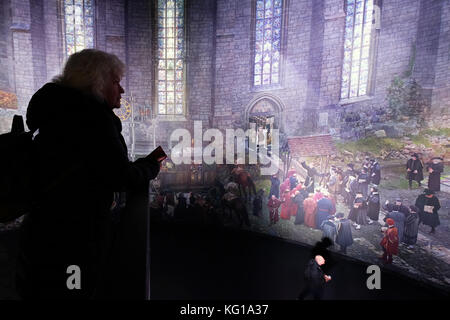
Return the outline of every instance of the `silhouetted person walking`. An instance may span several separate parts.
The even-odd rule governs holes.
[[[320,255],[316,255],[313,259],[309,260],[304,274],[305,282],[305,286],[298,296],[298,300],[303,300],[310,295],[312,295],[314,300],[318,300],[322,299],[325,285],[325,283],[331,280],[331,276],[325,275],[321,268],[322,265],[325,264],[325,259]]]

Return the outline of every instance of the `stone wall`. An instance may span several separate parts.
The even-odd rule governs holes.
[[[374,61],[373,86],[370,96],[356,102],[344,104],[340,100],[340,86],[345,13],[343,0],[283,0],[283,7],[281,83],[269,88],[257,88],[252,85],[255,0],[188,0],[186,4],[186,94],[187,118],[170,121],[158,118],[157,140],[165,144],[173,128],[180,127],[192,128],[194,120],[202,120],[204,127],[228,128],[244,122],[253,101],[266,96],[277,102],[283,110],[283,129],[289,136],[329,132],[339,137],[345,131],[350,139],[371,132],[372,121],[367,118],[383,119],[383,111],[387,107],[386,90],[394,77],[410,72],[423,88],[433,114],[449,113],[450,101],[450,2],[445,0],[417,0],[375,1],[381,5],[380,29],[376,31],[376,55]],[[1,3],[4,9],[0,11],[0,62],[7,67],[0,70],[0,90],[13,91],[18,95],[18,113],[23,113],[33,92],[59,73],[64,62],[61,15],[58,0],[8,0]],[[154,71],[155,57],[153,51],[156,47],[153,37],[155,15],[153,2],[142,0],[131,1],[119,0],[96,0],[96,48],[117,54],[128,66],[122,83],[128,96],[133,95],[135,106],[155,107]],[[153,141],[153,129],[148,121],[138,126],[138,138],[144,141]],[[344,121],[351,112],[361,115],[359,121]],[[1,116],[7,120],[11,111],[2,111]],[[126,124],[123,130],[127,136],[130,126]],[[359,127],[363,121],[364,125],[362,132]]]
[[[0,90],[11,92],[13,89],[13,80],[11,76],[12,59],[11,54],[11,42],[9,30],[10,24],[11,26],[9,11],[9,5],[8,1],[2,1],[0,4],[0,64],[3,68],[0,68]]]
[[[440,22],[440,31],[439,44],[437,54],[435,70],[435,78],[432,99],[432,111],[437,117],[444,112],[447,116],[447,119],[450,118],[450,71],[449,73],[450,65],[450,1],[443,1]],[[450,121],[447,120],[446,125],[450,128]]]

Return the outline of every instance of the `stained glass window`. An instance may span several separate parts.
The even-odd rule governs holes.
[[[366,95],[368,90],[369,76],[369,66],[371,62],[370,51],[371,38],[372,34],[373,6],[373,0],[347,0],[346,5],[346,19],[345,30],[344,55],[342,71],[341,96],[342,99],[352,98]]]
[[[184,31],[184,0],[158,0],[157,18],[158,24],[158,44],[157,83],[157,98],[158,114],[171,115],[180,115],[184,113],[184,50],[185,46]]]
[[[63,0],[64,6],[65,37],[65,47],[67,56],[86,48],[94,48],[94,0]]]
[[[256,0],[256,17],[254,71],[254,86],[260,86],[265,85],[278,84],[280,79],[280,50],[281,36],[282,14],[282,0]]]

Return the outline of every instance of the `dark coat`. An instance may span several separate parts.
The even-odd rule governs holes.
[[[311,259],[308,263],[307,267],[304,274],[305,279],[308,283],[311,288],[316,290],[319,289],[319,290],[323,288],[326,282],[324,278],[324,273],[321,268],[314,259]]]
[[[410,210],[406,206],[402,205],[398,205],[389,203],[386,206],[386,204],[382,206],[383,209],[389,212],[396,211],[402,212],[405,216],[405,217],[409,215],[410,214]]]
[[[362,225],[366,225],[367,223],[367,204],[364,198],[360,197],[361,198],[356,198],[354,201],[353,206],[350,211],[348,218],[358,224]]]
[[[320,228],[323,232],[323,234],[322,238],[326,237],[333,241],[334,243],[337,232],[336,227],[336,226],[333,222],[329,220],[324,220],[326,221],[323,221],[320,227]]]
[[[370,176],[366,173],[360,173],[357,178],[358,184],[358,191],[363,193],[363,197],[367,197],[368,193],[368,188]]]
[[[293,200],[297,205],[297,213],[295,219],[294,224],[303,224],[305,215],[303,204],[304,200],[308,197],[307,191],[303,189],[301,190],[300,190],[299,194],[296,195]]]
[[[280,184],[280,180],[277,178],[271,177],[271,187],[269,195],[269,197],[270,199],[272,195],[274,195],[278,198],[279,198]]]
[[[413,245],[416,244],[418,235],[419,227],[419,218],[418,213],[410,213],[405,219],[405,228],[403,236],[403,242],[409,245]]]
[[[396,227],[398,231],[398,236],[399,242],[402,242],[403,238],[405,223],[405,214],[401,213],[403,212],[395,211],[391,211],[393,212],[389,212],[384,219],[385,222],[388,218],[394,219],[395,227]]]
[[[311,189],[314,190],[315,190],[315,176],[323,177],[324,175],[325,174],[320,174],[316,169],[307,165],[306,162],[302,162],[301,164],[303,168],[307,171],[307,176],[305,180],[305,185],[309,185],[308,186],[312,183]]]
[[[351,207],[353,204],[357,193],[359,188],[359,184],[357,180],[357,178],[350,183],[349,190],[350,190],[348,198],[348,205]]]
[[[258,216],[259,216],[262,210],[262,197],[261,195],[257,195],[253,201],[253,209],[252,211],[253,215]]]
[[[370,172],[370,182],[376,185],[379,185],[381,180],[381,171],[380,166],[377,161],[372,166]]]
[[[371,193],[368,198],[368,210],[367,215],[371,220],[378,221],[379,217],[380,205],[380,197],[378,193],[378,192],[374,193]]]
[[[342,247],[347,247],[353,244],[353,240],[351,228],[351,224],[350,220],[346,219],[341,219],[339,222],[337,229],[336,243]]]
[[[415,205],[419,209],[419,213],[420,221],[424,224],[433,227],[440,225],[440,221],[438,211],[441,207],[438,198],[435,196],[428,198],[424,194],[418,195]],[[432,213],[425,212],[425,206],[432,206]]]
[[[429,173],[428,188],[433,191],[440,191],[440,183],[441,185],[440,178],[441,174],[444,170],[444,166],[443,163],[436,163],[438,164],[429,163],[426,170],[433,169],[433,173]]]
[[[407,172],[406,177],[409,180],[414,180],[418,182],[422,181],[423,179],[423,167],[422,163],[419,159],[413,160],[414,159],[409,159],[406,165],[406,169],[410,169],[412,171]],[[414,173],[415,170],[417,170],[417,173]]]
[[[107,105],[94,97],[54,83],[48,83],[34,94],[27,109],[27,124],[31,131],[40,130],[34,141],[34,175],[35,204],[31,212],[25,219],[22,230],[17,280],[20,293],[26,298],[35,296],[64,298],[79,297],[92,297],[101,276],[108,269],[106,265],[112,249],[115,232],[125,232],[124,223],[130,223],[132,200],[141,201],[135,208],[145,208],[145,196],[148,192],[148,182],[159,173],[159,164],[149,157],[139,159],[133,163],[128,160],[127,148],[121,132],[121,121]],[[119,226],[114,225],[110,215],[115,192],[127,191],[127,209]],[[67,278],[66,269],[70,265],[78,265],[82,271],[82,290],[67,290],[66,283]],[[135,235],[131,233],[126,235],[129,239]],[[145,210],[139,216],[145,217]],[[141,249],[135,243],[136,251]],[[53,189],[46,188],[53,184]]]

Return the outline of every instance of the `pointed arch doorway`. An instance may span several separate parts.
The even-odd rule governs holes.
[[[246,118],[247,128],[250,128],[251,124],[254,123],[256,128],[257,135],[256,136],[256,142],[257,148],[262,147],[266,147],[270,152],[271,148],[271,138],[273,129],[279,129],[280,133],[284,131],[283,111],[284,107],[280,99],[275,96],[265,94],[254,99],[246,106]]]

